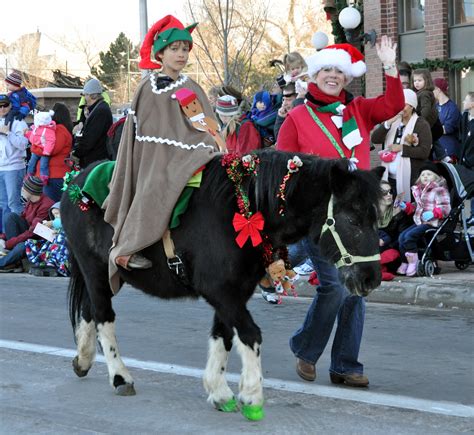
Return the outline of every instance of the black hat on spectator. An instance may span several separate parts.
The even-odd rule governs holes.
[[[425,161],[421,166],[419,172],[419,176],[424,170],[428,170],[438,175],[439,176],[441,176],[440,170],[438,165],[435,163],[431,161]]]

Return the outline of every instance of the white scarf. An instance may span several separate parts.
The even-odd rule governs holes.
[[[411,198],[410,194],[411,190],[410,182],[411,178],[411,165],[410,158],[406,157],[400,156],[397,167],[396,178],[396,185],[397,195],[404,194],[400,199],[406,202],[410,202]],[[401,123],[401,119],[399,117],[391,126],[384,141],[384,148],[394,143],[396,132]],[[404,129],[400,143],[404,144],[406,135],[412,134],[418,117],[417,113],[413,113]],[[388,169],[389,163],[382,162],[382,166],[386,168],[383,178],[384,180],[388,180]]]

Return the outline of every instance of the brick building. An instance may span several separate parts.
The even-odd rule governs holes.
[[[474,59],[474,0],[363,0],[364,12],[364,30],[367,32],[373,29],[380,35],[386,34],[398,41],[399,59],[412,63],[419,63],[426,59],[456,60],[469,59]],[[474,71],[471,67],[469,70],[458,71],[445,69],[439,69],[431,74],[435,77],[443,77],[449,80],[450,86],[450,96],[454,101],[461,102],[467,92],[474,90]],[[366,97],[372,97],[383,93],[383,73],[374,48],[367,44],[365,48],[366,61],[368,68],[366,76]]]

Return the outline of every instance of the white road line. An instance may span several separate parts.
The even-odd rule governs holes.
[[[264,380],[264,387],[289,392],[307,394],[321,397],[359,402],[376,405],[387,406],[437,414],[461,417],[474,417],[474,406],[470,406],[452,402],[433,401],[404,396],[375,393],[365,390],[351,390],[346,388],[322,386],[315,384],[306,384],[269,378]],[[122,358],[127,367],[158,372],[202,379],[203,370],[186,366],[167,364],[151,361],[143,361],[131,358]],[[56,356],[72,358],[76,356],[76,350],[53,347],[29,343],[5,340],[0,340],[0,348]],[[240,375],[233,373],[228,373],[226,377],[229,382],[238,383]],[[97,355],[96,362],[105,363],[103,355]]]

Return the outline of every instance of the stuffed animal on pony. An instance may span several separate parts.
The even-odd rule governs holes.
[[[297,294],[295,290],[294,283],[299,277],[293,270],[287,269],[283,260],[279,259],[280,260],[275,261],[268,266],[266,270],[278,295],[280,302],[281,298],[281,295],[287,296],[291,292],[295,298]]]

